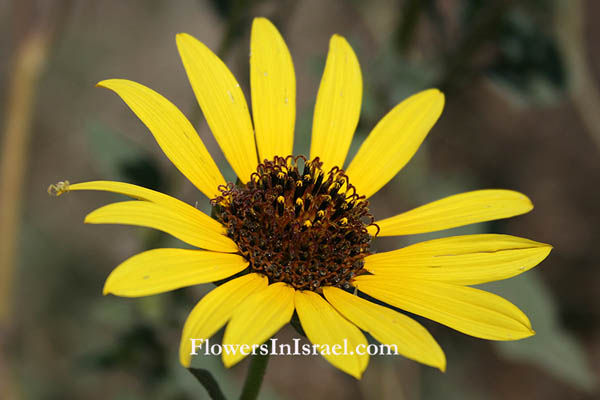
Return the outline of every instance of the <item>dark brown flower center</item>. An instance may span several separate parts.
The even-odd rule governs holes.
[[[319,290],[322,286],[350,287],[349,281],[360,272],[364,264],[363,258],[370,254],[371,237],[366,227],[374,222],[369,212],[368,201],[357,193],[342,170],[336,167],[325,173],[318,158],[308,161],[302,156],[277,157],[260,164],[248,183],[242,186],[231,183],[219,188],[222,194],[211,201],[215,209],[217,218],[227,227],[227,235],[236,242],[242,254],[250,263],[249,271],[261,273],[268,277],[270,283],[285,282],[298,289]]]

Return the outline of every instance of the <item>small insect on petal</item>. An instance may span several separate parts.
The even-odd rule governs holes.
[[[48,188],[47,191],[49,195],[57,196],[57,197],[69,191],[70,182],[67,180],[63,181],[60,181],[55,184],[51,184]]]

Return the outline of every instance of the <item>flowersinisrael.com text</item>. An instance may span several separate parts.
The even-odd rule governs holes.
[[[328,344],[320,344],[300,343],[301,339],[295,337],[292,344],[286,343],[277,343],[279,339],[271,338],[270,340],[260,345],[210,343],[209,339],[190,339],[190,355],[220,355],[224,353],[231,355],[240,354],[245,355],[264,355],[285,356],[289,355],[298,356],[321,355],[391,355],[399,355],[398,350],[396,345],[374,344],[360,344],[355,347],[350,346],[345,338],[342,343],[330,345]]]

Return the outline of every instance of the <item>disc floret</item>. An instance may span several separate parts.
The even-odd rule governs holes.
[[[230,184],[220,187],[221,195],[212,200],[218,218],[227,228],[227,235],[236,242],[242,254],[249,262],[250,271],[265,274],[271,283],[284,281],[297,289],[319,291],[322,286],[333,286],[349,289],[349,280],[361,272],[364,265],[363,258],[370,254],[371,237],[366,226],[373,224],[373,218],[369,212],[367,199],[357,194],[342,169],[335,167],[324,173],[319,157],[309,161],[301,156],[276,157],[272,160],[265,160],[251,176],[249,182],[243,185]]]

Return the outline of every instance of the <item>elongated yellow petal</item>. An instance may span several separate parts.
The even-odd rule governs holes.
[[[441,323],[466,334],[488,340],[515,340],[532,336],[534,332],[526,315],[514,305],[501,297],[478,289],[441,282],[405,279],[399,280],[392,280],[388,277],[370,276],[363,275],[356,278],[353,283],[358,289],[371,296],[388,304]]]
[[[296,95],[295,74],[291,56],[285,43],[275,26],[268,20],[264,18],[255,18],[252,26],[250,58],[250,72],[252,107],[257,146],[261,162],[265,159],[272,160],[276,155],[284,157],[293,154],[293,146],[296,104],[295,103]]]
[[[392,109],[375,127],[363,143],[347,169],[347,174],[350,179],[350,183],[356,187],[359,194],[369,197],[375,193],[395,176],[408,162],[416,152],[428,133],[440,116],[444,106],[444,95],[436,89],[430,89],[411,96]]]
[[[278,282],[268,286],[267,288],[248,297],[235,312],[226,328],[223,340],[223,352],[222,357],[225,367],[231,367],[248,355],[248,349],[244,350],[239,347],[244,345],[248,346],[251,352],[253,346],[258,346],[274,335],[284,325],[290,321],[294,310],[294,288],[282,282]]]
[[[98,83],[97,86],[109,89],[118,94],[122,99],[148,128],[165,154],[180,171],[203,193],[210,199],[219,195],[218,186],[226,183],[218,168],[192,125],[176,106],[156,92],[138,83],[121,79],[110,79]]]
[[[337,311],[361,329],[369,333],[377,340],[383,344],[392,346],[392,351],[396,351],[408,358],[437,368],[444,371],[446,364],[446,359],[443,351],[439,345],[426,329],[412,318],[385,307],[373,303],[334,287],[323,287],[323,293],[328,302],[334,306]]]
[[[506,218],[526,213],[533,209],[533,205],[527,196],[515,191],[507,190],[477,190],[447,197],[427,204],[395,216],[376,222],[380,229],[379,236],[390,236],[415,234],[431,232],[458,227],[470,224]],[[375,234],[376,228],[372,226],[368,228],[371,234]]]
[[[112,181],[92,181],[69,185],[68,190],[88,190],[105,191],[125,195],[136,199],[149,201],[181,214],[187,218],[201,222],[207,228],[223,235],[226,231],[222,224],[221,224],[204,213],[188,204],[177,199],[162,193],[135,185],[127,183]]]
[[[255,171],[258,164],[253,130],[248,108],[244,95],[237,81],[224,63],[209,49],[203,44],[188,34],[180,33],[176,38],[179,52],[193,90],[210,128],[225,156],[241,181],[245,183],[249,180],[251,173]]]
[[[105,284],[103,293],[127,297],[137,297],[151,295],[165,292],[180,288],[224,279],[241,271],[248,266],[248,262],[240,255],[207,251],[170,248],[163,248],[142,252],[128,259],[115,268],[109,276]]]
[[[296,291],[295,298],[295,307],[303,329],[307,337],[314,345],[318,345],[322,355],[329,362],[337,368],[359,379],[367,366],[369,357],[365,350],[367,345],[366,339],[357,327],[343,317],[326,301],[319,295],[311,291]]]
[[[208,339],[230,320],[231,316],[244,301],[249,296],[254,293],[265,289],[268,284],[267,278],[263,275],[252,273],[232,280],[214,289],[204,297],[194,308],[189,315],[184,326],[182,336],[180,347],[180,362],[186,367],[190,367],[192,347],[192,339]],[[196,344],[200,344],[203,342],[197,341]]]
[[[432,280],[464,285],[474,285],[509,278],[531,269],[548,256],[553,247],[549,245],[514,236],[493,234],[482,234],[450,237],[423,242],[393,251],[374,254],[365,258],[365,269],[375,275],[388,277],[395,280],[410,279]]]
[[[170,209],[147,201],[126,201],[111,204],[99,208],[87,215],[84,222],[95,224],[121,224],[147,227],[163,231],[193,246],[209,250],[232,253],[238,251],[237,246],[232,240],[207,228],[201,219],[190,219],[185,216]]]
[[[331,39],[325,68],[317,96],[314,114],[310,158],[320,157],[325,172],[334,166],[343,167],[359,119],[362,100],[362,77],[359,63],[355,54],[351,47],[345,39],[338,35],[333,35]]]

